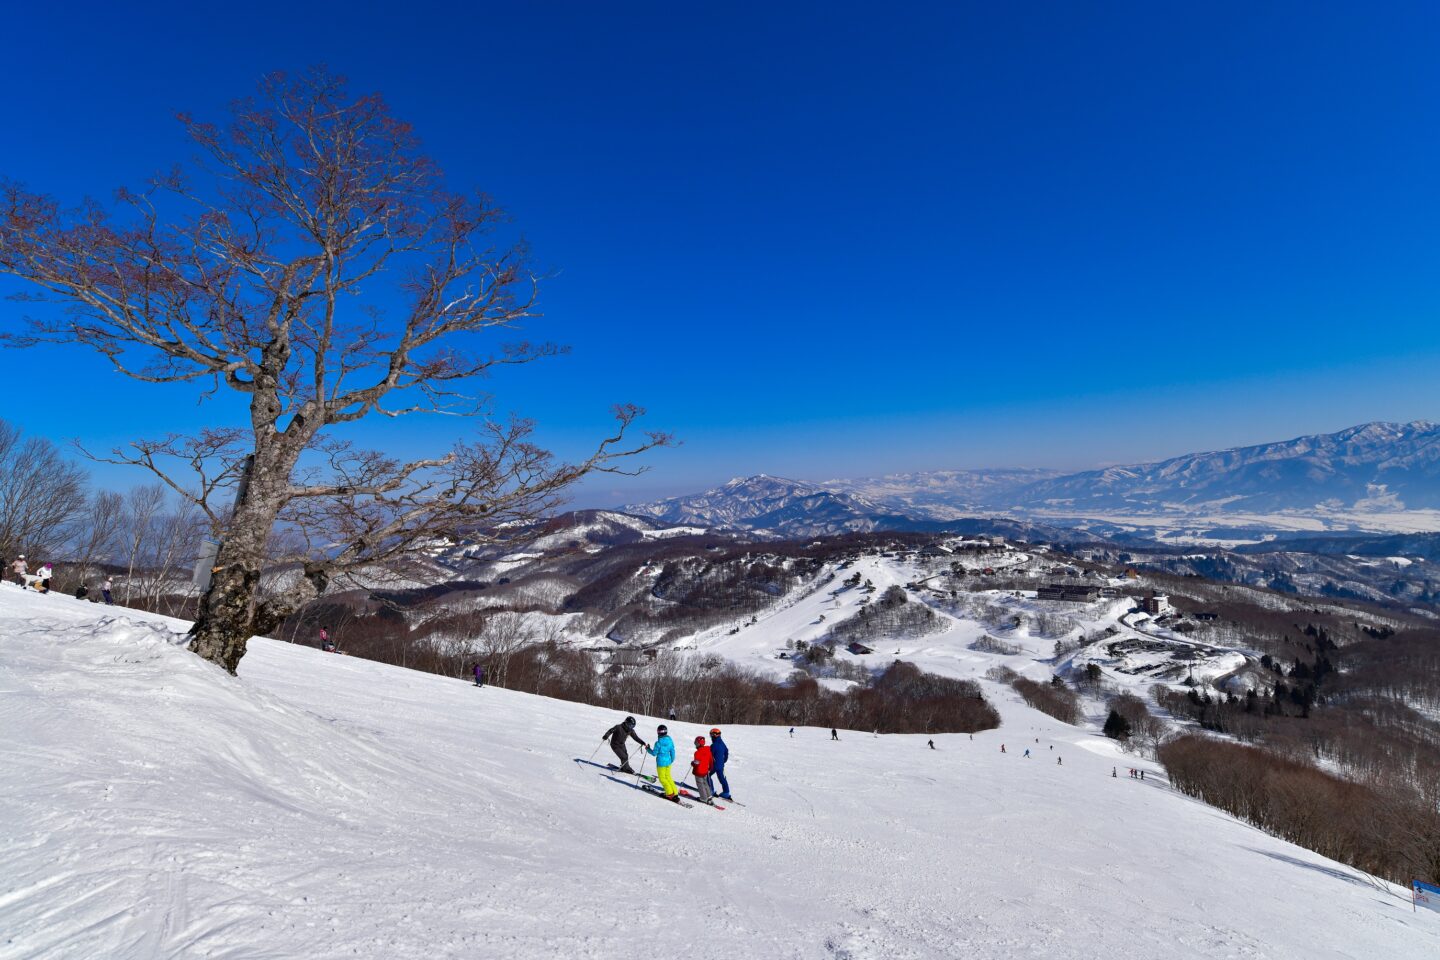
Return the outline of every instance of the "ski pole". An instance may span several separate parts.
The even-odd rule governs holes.
[[[604,739],[602,736],[601,744],[597,746],[591,755],[587,762],[593,762],[595,756],[598,752],[600,748],[604,745]]]
[[[636,774],[635,782],[634,786],[639,787],[643,774],[643,769],[649,757],[648,751],[644,754],[642,754],[642,761]]]

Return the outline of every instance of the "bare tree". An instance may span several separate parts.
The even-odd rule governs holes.
[[[125,497],[123,524],[127,568],[125,582],[125,603],[129,606],[133,601],[138,583],[136,575],[137,568],[143,570],[144,559],[143,554],[154,534],[154,523],[164,506],[167,491],[163,485],[156,483],[135,487]]]
[[[25,439],[19,428],[0,420],[0,554],[8,558],[17,553],[27,553],[37,558],[60,551],[74,531],[75,524],[85,510],[84,473],[61,457],[53,444],[42,438]]]
[[[92,495],[85,514],[74,539],[75,558],[79,568],[78,577],[82,582],[90,576],[95,563],[111,560],[119,550],[123,534],[124,518],[124,499],[120,494],[109,491],[97,491]]]
[[[623,472],[621,461],[669,440],[659,433],[627,441],[626,432],[642,411],[630,405],[616,408],[617,430],[576,463],[559,462],[532,442],[529,421],[490,419],[491,398],[467,392],[469,385],[503,365],[525,364],[560,352],[554,345],[520,342],[481,349],[481,334],[508,330],[533,313],[536,285],[522,242],[484,246],[502,214],[487,198],[449,194],[407,125],[394,118],[378,95],[351,97],[341,79],[316,72],[266,77],[256,98],[235,104],[228,128],[180,117],[203,157],[137,192],[120,191],[120,213],[113,215],[92,202],[75,211],[13,183],[0,184],[0,269],[38,287],[31,300],[68,308],[34,318],[10,343],[65,342],[92,347],[125,375],[150,383],[186,382],[239,392],[249,405],[246,424],[134,443],[109,459],[145,466],[202,510],[221,541],[189,648],[233,673],[252,634],[269,632],[294,610],[323,592],[335,574],[391,560],[421,540],[535,517],[555,507],[563,490],[590,472]],[[396,417],[421,411],[482,417],[480,438],[446,453],[406,462],[357,448],[326,430],[374,416]],[[258,595],[263,566],[280,561],[298,563],[303,574],[276,596]],[[270,544],[276,527],[298,532],[305,547],[277,556]],[[390,278],[401,315],[392,319],[371,296]]]

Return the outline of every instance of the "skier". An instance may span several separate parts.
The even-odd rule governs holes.
[[[669,735],[667,726],[662,724],[657,727],[657,740],[653,748],[646,745],[646,752],[655,757],[657,778],[664,791],[665,798],[679,803],[678,789],[675,785],[671,771],[676,755],[675,745]]]
[[[789,735],[793,740],[795,730],[793,726],[789,730]]]
[[[674,721],[677,719],[676,712],[675,708],[672,706],[669,711],[668,716],[669,721]]]
[[[713,804],[713,796],[709,778],[712,766],[712,753],[703,736],[697,736],[694,741],[695,751],[691,764],[691,769],[696,785],[697,797],[702,803]]]
[[[1112,778],[1117,778],[1118,776],[1117,768],[1112,766]]]
[[[722,739],[721,729],[713,727],[710,732],[711,742],[710,748],[713,768],[713,775],[719,779],[721,789],[718,795],[721,799],[732,800],[728,781],[723,771],[728,760],[728,746]],[[713,796],[715,792],[712,784],[711,791]]]
[[[327,652],[333,652],[336,646],[331,641],[328,631],[325,627],[321,627],[319,631],[319,639],[321,643],[322,651]]]
[[[104,601],[107,605],[113,605],[112,593],[113,585],[113,580],[108,577],[104,581],[102,587],[102,593]]]
[[[609,739],[612,750],[620,761],[620,768],[621,772],[633,774],[636,772],[629,765],[626,741],[627,737],[633,739],[643,747],[648,749],[648,745],[635,734],[636,719],[632,716],[627,716],[623,721],[602,734],[602,740]],[[482,686],[483,670],[477,663],[477,686]]]
[[[927,741],[929,748],[933,750],[936,749],[934,744],[933,739]]]
[[[477,662],[474,667],[475,686],[481,688],[485,685],[486,674],[482,664]],[[633,728],[633,718],[631,718],[631,725]]]
[[[839,740],[837,731],[834,727],[831,731],[832,737],[832,741],[837,741]]]
[[[1006,748],[1004,744],[1002,742],[1001,746],[1000,751],[1001,749],[1002,754],[1006,753]]]
[[[1063,758],[1059,757],[1057,757],[1057,765],[1063,765]]]
[[[1029,758],[1031,754],[1030,749],[1026,748],[1022,758]]]
[[[1140,771],[1140,778],[1143,782],[1145,778],[1145,772],[1142,768]]]
[[[28,571],[25,555],[21,554],[11,565],[11,569],[15,582],[24,589],[26,585],[25,577]]]

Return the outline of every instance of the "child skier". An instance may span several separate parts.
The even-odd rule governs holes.
[[[646,752],[655,757],[657,778],[664,791],[664,796],[669,799],[679,803],[678,790],[673,779],[671,768],[676,758],[675,744],[668,734],[668,727],[661,723],[657,728],[657,740],[653,748],[647,745]]]
[[[695,751],[691,764],[691,768],[696,786],[698,798],[702,803],[713,804],[713,797],[709,779],[712,768],[712,753],[703,736],[697,736],[694,741]]]
[[[483,688],[485,684],[486,674],[483,665],[477,663],[474,668],[475,686]]]
[[[104,581],[102,587],[102,593],[104,601],[107,605],[113,605],[113,600],[112,598],[113,580],[108,577]]]
[[[28,565],[26,561],[25,555],[21,554],[11,565],[11,571],[16,583],[23,588],[27,585],[26,580],[26,575],[28,572]]]
[[[721,799],[731,800],[730,789],[724,771],[725,766],[728,760],[728,746],[722,739],[721,729],[713,727],[710,732],[711,740],[711,752],[713,767],[713,775],[719,780],[721,788],[719,795]],[[713,796],[715,792],[712,783],[711,792]]]

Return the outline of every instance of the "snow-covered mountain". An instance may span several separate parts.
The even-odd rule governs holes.
[[[1031,483],[1004,498],[1006,505],[1066,510],[1148,513],[1201,508],[1224,513],[1303,511],[1322,509],[1378,512],[1440,508],[1440,425],[1425,420],[1408,423],[1368,423],[1330,434],[1311,435],[1280,442],[1180,456],[1161,461],[1088,471]]]
[[[898,515],[862,497],[826,489],[816,484],[760,474],[752,477],[732,479],[723,485],[697,494],[677,497],[623,508],[626,512],[655,518],[668,524],[693,525],[760,531],[787,536],[808,536],[878,529],[911,529],[915,518]]]
[[[1068,527],[1101,518],[1122,524],[1097,530],[1098,535],[1174,536],[1144,519],[1184,518],[1203,540],[1207,527],[1234,527],[1243,532],[1228,539],[1256,539],[1263,531],[1340,529],[1397,532],[1433,530],[1440,524],[1440,424],[1416,420],[1409,423],[1368,423],[1334,433],[1069,474],[1039,469],[933,471],[814,483],[761,475],[736,479],[703,493],[623,508],[666,523],[704,525],[793,537],[873,530],[961,530],[953,524],[966,518],[1000,517]]]
[[[847,493],[883,507],[889,512],[936,520],[947,520],[969,515],[1005,503],[1018,490],[1037,482],[1063,476],[1063,471],[1038,468],[1000,468],[977,470],[949,470],[900,473],[871,478],[827,480],[817,485],[823,489]]]

